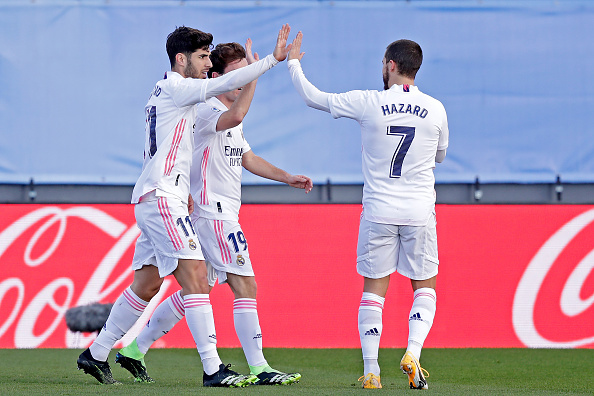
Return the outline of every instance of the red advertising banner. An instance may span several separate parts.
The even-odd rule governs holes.
[[[594,341],[594,206],[477,205],[457,206],[439,205],[437,209],[440,268],[437,285],[437,314],[425,347],[502,347],[593,348]],[[131,260],[139,231],[135,224],[132,205],[0,205],[0,348],[72,347],[85,348],[96,337],[95,333],[72,333],[66,327],[64,316],[67,309],[93,302],[113,302],[132,281]],[[360,205],[243,205],[240,220],[247,239],[258,285],[258,307],[264,347],[359,347],[357,313],[363,282],[355,271],[356,249]],[[394,273],[385,304],[381,347],[406,347],[408,316],[412,300],[410,281]],[[227,285],[217,285],[211,294],[219,347],[238,347],[239,343],[234,331],[232,309],[233,296]],[[174,278],[167,277],[160,292],[153,300],[139,321],[116,348],[131,341],[141,329],[158,303],[179,289]],[[194,347],[194,343],[184,320],[156,343],[156,347]]]

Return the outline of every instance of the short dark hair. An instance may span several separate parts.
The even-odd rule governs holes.
[[[188,56],[199,49],[208,50],[212,47],[213,38],[212,34],[203,32],[199,30],[184,26],[176,28],[173,32],[168,35],[166,45],[166,49],[172,69],[176,62],[175,58],[178,53],[182,53]]]
[[[231,43],[219,43],[211,53],[210,58],[213,65],[208,72],[208,76],[212,78],[212,73],[216,72],[220,74],[224,74],[224,69],[232,62],[246,58],[246,50],[238,43],[235,42]]]
[[[392,42],[386,49],[385,58],[387,62],[391,60],[397,64],[399,73],[404,76],[414,79],[422,63],[423,57],[422,50],[419,44],[410,40],[403,39]]]

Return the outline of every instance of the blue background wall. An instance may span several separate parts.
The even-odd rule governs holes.
[[[25,183],[34,178],[35,182],[133,184],[140,173],[144,138],[144,106],[152,88],[170,66],[165,51],[165,38],[176,26],[185,25],[213,33],[216,42],[254,40],[254,49],[264,56],[272,51],[279,27],[287,21],[293,28],[291,40],[299,29],[304,32],[304,70],[309,79],[322,90],[336,93],[354,89],[382,89],[381,60],[387,43],[403,37],[420,42],[426,59],[415,81],[421,90],[441,100],[448,111],[451,137],[447,160],[436,168],[437,182],[472,182],[477,175],[485,182],[552,182],[559,173],[565,181],[594,183],[594,3],[589,1],[333,1],[270,2],[148,1],[82,1],[0,1],[0,183]],[[308,174],[316,182],[361,183],[359,124],[350,120],[333,120],[329,114],[306,107],[293,88],[284,62],[260,78],[253,105],[244,123],[245,134],[255,153],[292,173]],[[246,183],[264,181],[246,173]]]

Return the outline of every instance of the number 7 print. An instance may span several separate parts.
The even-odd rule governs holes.
[[[387,126],[387,134],[400,137],[400,140],[392,158],[390,170],[390,178],[399,178],[401,175],[403,162],[413,140],[415,135],[415,127],[393,126]]]

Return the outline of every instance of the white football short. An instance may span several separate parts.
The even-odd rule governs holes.
[[[213,266],[220,284],[227,281],[227,273],[231,273],[243,276],[254,276],[254,274],[250,259],[247,241],[238,221],[209,219],[200,217],[194,221],[194,227],[197,232],[202,246],[202,250],[209,267]],[[210,267],[209,269],[209,283],[212,278]]]
[[[177,267],[179,259],[185,259],[204,260],[204,258],[199,241],[189,217],[187,205],[180,200],[168,197],[157,197],[153,194],[135,205],[135,218],[141,233],[136,243],[132,266],[132,270],[137,270],[146,265],[153,265],[158,268],[160,277],[164,277],[172,273]]]
[[[425,226],[412,226],[384,224],[367,221],[361,216],[357,250],[357,272],[364,277],[375,279],[382,278],[396,271],[402,275],[414,280],[426,280],[438,274],[438,256],[435,213],[433,212]]]

